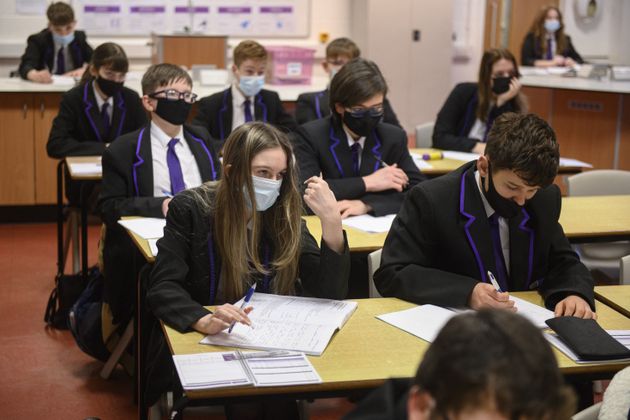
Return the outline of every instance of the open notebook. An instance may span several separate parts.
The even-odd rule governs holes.
[[[264,350],[273,350],[277,349],[299,351],[311,355],[321,355],[324,351],[336,330],[341,329],[356,309],[358,303],[349,301],[340,301],[325,299],[274,295],[255,292],[249,304],[255,309],[248,315],[252,323],[252,327],[237,323],[230,334],[227,330],[214,335],[209,335],[201,340],[202,344],[218,345],[223,346]],[[240,306],[241,300],[234,305]]]

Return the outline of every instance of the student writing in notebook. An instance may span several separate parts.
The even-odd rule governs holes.
[[[299,95],[296,104],[296,119],[299,125],[311,121],[323,118],[331,114],[331,109],[329,103],[329,88],[327,87],[324,91],[305,93]],[[337,38],[329,43],[326,49],[326,55],[325,60],[322,65],[330,80],[345,64],[354,59],[360,57],[360,50],[356,44],[351,40],[347,38]],[[388,99],[384,97],[383,106],[384,110],[383,121],[390,124],[398,126],[402,128],[396,116]]]
[[[447,175],[422,183],[410,191],[388,234],[383,250],[380,269],[375,273],[375,284],[382,295],[396,297],[421,304],[429,303],[446,307],[497,308],[513,309],[514,302],[509,299],[509,291],[539,290],[547,308],[555,311],[556,316],[596,317],[593,290],[593,277],[572,249],[558,222],[562,198],[558,187],[552,183],[557,173],[559,158],[558,144],[552,129],[544,120],[532,114],[507,113],[498,118],[490,132],[484,155]],[[497,291],[490,282],[488,271],[494,274],[502,291]]]
[[[199,101],[197,114],[192,123],[206,128],[219,143],[219,149],[233,130],[244,123],[252,121],[260,121],[272,124],[286,131],[293,130],[297,127],[292,116],[285,111],[277,93],[263,88],[267,63],[268,53],[262,45],[252,40],[244,40],[234,49],[232,69],[234,80],[231,86],[227,89],[204,98]]]
[[[141,81],[143,94],[142,101],[144,108],[151,116],[151,121],[134,131],[117,138],[103,154],[103,178],[99,204],[102,218],[106,228],[103,244],[105,287],[105,300],[113,316],[113,323],[124,327],[132,315],[135,301],[136,279],[144,259],[125,230],[117,223],[120,218],[126,216],[166,217],[171,197],[186,189],[196,187],[204,182],[216,180],[220,174],[221,166],[209,135],[205,129],[184,124],[196,97],[189,74],[176,65],[163,63],[151,66],[145,73]]]
[[[460,83],[453,89],[437,116],[433,133],[433,146],[440,149],[453,150],[483,154],[486,144],[488,133],[497,117],[506,112],[526,112],[526,104],[519,80],[520,75],[516,61],[511,52],[506,49],[491,49],[484,52],[480,65],[478,83]]]
[[[92,56],[92,49],[86,40],[86,33],[75,29],[76,23],[72,7],[65,2],[54,2],[49,5],[46,13],[48,20],[48,27],[40,32],[29,36],[26,49],[21,59],[19,70],[20,76],[24,79],[39,83],[52,83],[52,75],[61,75],[75,77],[81,77]]]
[[[322,227],[321,250],[301,219],[302,203],[297,183],[296,165],[290,143],[286,135],[271,125],[254,122],[242,125],[231,134],[224,147],[222,179],[179,194],[170,203],[164,235],[157,243],[159,251],[148,286],[147,301],[152,313],[167,324],[181,332],[195,330],[205,334],[215,334],[228,328],[233,321],[249,324],[247,313],[251,308],[240,309],[232,304],[242,297],[253,282],[257,283],[256,293],[303,294],[326,298],[341,299],[347,295],[350,258],[334,196],[325,181],[317,177],[307,179],[304,201],[321,220]],[[149,344],[154,360],[149,362],[149,383],[155,385],[146,397],[151,403],[168,384],[168,370],[172,365],[168,348],[155,340]],[[259,413],[275,409],[265,403]],[[220,305],[213,311],[205,310],[204,305]]]
[[[353,412],[346,416],[345,420],[475,420],[542,419],[569,420],[575,409],[575,397],[571,389],[565,384],[550,347],[539,330],[524,318],[505,311],[485,310],[475,313],[467,313],[456,316],[447,323],[427,350],[411,383],[405,379],[392,379],[365,398]]]

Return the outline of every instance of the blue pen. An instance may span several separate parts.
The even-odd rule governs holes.
[[[491,283],[496,290],[498,292],[502,292],[502,290],[497,281],[495,277],[491,271],[488,271],[487,273],[489,277]]]
[[[162,190],[162,193],[167,197],[168,197],[172,198],[173,196],[174,195],[170,192],[165,190]]]
[[[250,288],[246,294],[244,299],[241,305],[240,304],[240,309],[242,309],[248,304],[252,297],[256,288],[256,283],[254,283]],[[234,321],[230,326],[229,330],[228,328],[228,333],[231,333],[236,323],[236,321]]]

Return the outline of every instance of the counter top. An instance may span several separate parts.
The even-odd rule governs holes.
[[[550,88],[601,92],[618,93],[630,93],[630,81],[604,80],[591,79],[579,77],[566,77],[554,74],[533,74],[537,70],[530,67],[523,67],[521,82],[523,86],[531,87]]]

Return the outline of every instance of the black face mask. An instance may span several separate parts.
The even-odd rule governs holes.
[[[486,191],[484,177],[481,177],[482,185],[482,190],[488,202],[497,213],[502,217],[508,219],[516,216],[522,208],[522,207],[513,201],[502,197],[496,190],[493,182],[490,165],[488,165],[488,191]]]
[[[118,93],[122,88],[124,82],[117,82],[106,79],[99,76],[96,80],[99,88],[107,97],[111,97]]]
[[[193,105],[182,100],[171,101],[164,98],[157,98],[158,103],[155,112],[156,114],[168,122],[174,125],[182,125],[187,119],[192,106]]]
[[[343,121],[348,128],[354,133],[362,137],[368,136],[382,119],[384,115],[376,115],[378,116],[370,115],[369,113],[360,117],[354,117],[351,113],[346,111],[343,115]]]
[[[498,77],[493,79],[492,84],[492,91],[497,95],[499,95],[508,91],[510,87],[511,77]]]

